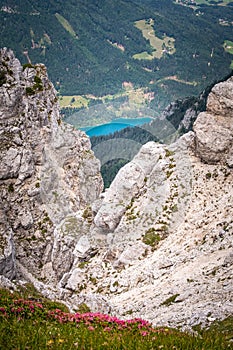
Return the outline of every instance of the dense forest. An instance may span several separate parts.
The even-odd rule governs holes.
[[[0,45],[12,48],[23,63],[30,59],[34,63],[41,62],[47,65],[49,75],[61,95],[84,95],[91,94],[99,97],[108,94],[113,95],[121,91],[123,82],[131,82],[134,88],[143,87],[154,93],[154,98],[151,102],[151,107],[160,111],[175,99],[200,93],[206,85],[230,72],[230,66],[233,56],[223,48],[224,40],[230,40],[233,36],[233,28],[232,24],[233,12],[233,6],[212,6],[200,5],[195,9],[177,4],[171,0],[156,1],[146,1],[102,0],[98,1],[70,0],[65,2],[60,0],[42,1],[34,3],[28,0],[0,0],[0,15],[1,31]],[[169,54],[165,49],[161,58],[147,59],[135,59],[133,55],[143,52],[151,53],[153,49],[149,41],[135,25],[135,21],[153,19],[153,30],[160,41],[166,36],[174,39],[175,53]]]

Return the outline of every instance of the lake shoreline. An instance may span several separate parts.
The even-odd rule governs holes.
[[[102,124],[96,125],[92,127],[83,127],[79,129],[83,131],[90,137],[95,136],[99,136],[108,135],[110,134],[128,127],[133,127],[137,126],[138,127],[141,125],[151,122],[154,118],[149,117],[146,117],[142,118],[125,118],[113,119],[111,122]]]

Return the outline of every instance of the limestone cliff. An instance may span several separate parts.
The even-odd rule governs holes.
[[[73,259],[72,251],[64,247],[57,252],[58,241],[62,239],[62,234],[58,227],[71,214],[83,209],[93,201],[102,190],[102,181],[99,171],[99,162],[94,156],[90,148],[89,140],[85,134],[68,125],[64,125],[60,119],[58,102],[55,89],[48,79],[45,66],[41,65],[26,65],[22,67],[11,51],[2,48],[0,55],[0,144],[1,151],[0,172],[1,204],[0,202],[1,225],[0,273],[10,278],[16,277],[19,272],[16,263],[22,264],[25,269],[39,278],[50,278],[52,272],[56,280],[58,267],[56,261],[62,249],[63,259],[67,260],[62,269],[69,269]],[[72,247],[72,242],[68,242],[68,246]],[[45,266],[50,266],[49,270]]]
[[[208,163],[218,163],[226,164],[232,168],[233,166],[233,96],[233,76],[226,81],[215,85],[209,95],[207,105],[207,111],[199,114],[198,119],[194,125],[194,129],[196,137],[196,150],[199,157],[204,161]]]
[[[204,324],[233,313],[232,286],[233,240],[233,175],[231,159],[233,130],[232,121],[233,79],[231,78],[225,82],[215,86],[209,96],[207,112],[200,114],[195,123],[194,132],[190,132],[169,146],[151,142],[143,146],[133,160],[120,170],[110,187],[93,206],[94,220],[88,238],[90,245],[99,247],[99,254],[92,258],[86,256],[86,265],[77,263],[63,281],[62,287],[72,292],[82,290],[81,295],[99,293],[106,296],[112,312],[123,317],[143,317],[157,325],[190,326],[200,323]],[[73,295],[69,300],[76,304]]]
[[[45,67],[41,65],[22,67],[12,53],[4,49],[1,53],[0,95],[1,149],[0,183],[1,187],[1,228],[0,273],[7,278],[22,277],[30,281],[46,295],[63,300],[75,311],[83,301],[94,311],[110,312],[121,317],[142,317],[157,325],[186,326],[209,322],[233,314],[232,283],[233,245],[233,188],[232,152],[233,84],[232,78],[214,87],[209,97],[206,112],[200,114],[194,125],[194,131],[184,135],[175,144],[167,145],[150,142],[143,146],[133,160],[120,170],[109,189],[102,193],[102,180],[99,174],[99,163],[90,150],[89,140],[85,135],[60,121],[55,92],[47,77]]]

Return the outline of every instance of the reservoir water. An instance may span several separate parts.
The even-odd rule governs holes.
[[[86,133],[89,137],[107,135],[123,129],[127,127],[131,127],[143,125],[143,124],[148,123],[153,119],[148,117],[147,117],[145,118],[121,118],[112,120],[110,123],[103,124],[96,126],[92,127],[80,128],[82,130],[86,132]]]

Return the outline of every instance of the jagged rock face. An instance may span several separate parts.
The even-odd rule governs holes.
[[[168,147],[154,142],[150,142],[143,146],[133,160],[121,169],[105,195],[101,206],[94,219],[95,226],[94,231],[104,230],[111,237],[112,247],[116,245],[118,250],[136,241],[141,241],[143,248],[141,252],[142,254],[147,245],[142,243],[149,239],[162,240],[168,233],[170,222],[173,222],[173,229],[178,223],[179,219],[184,209],[184,203],[188,202],[190,190],[190,180],[192,176],[192,171],[187,153],[187,148],[184,138],[180,143],[176,145]],[[178,190],[183,199],[178,202]]]
[[[77,263],[63,281],[62,287],[72,292],[82,289],[82,294],[99,293],[106,296],[112,311],[119,317],[144,317],[156,325],[183,326],[193,326],[200,323],[204,325],[216,319],[223,318],[233,313],[232,293],[233,215],[232,191],[233,173],[229,162],[223,162],[231,152],[231,106],[230,100],[218,98],[222,107],[209,107],[208,113],[201,113],[196,122],[195,133],[191,132],[185,135],[174,144],[167,146],[151,142],[143,146],[133,160],[120,170],[110,187],[93,206],[94,218],[90,233],[85,236],[92,246],[102,247],[97,255],[91,258],[86,255],[86,265],[82,266]],[[231,80],[226,83],[228,92],[224,92],[225,84],[215,87],[212,93],[224,96],[232,96]],[[208,147],[202,127],[206,130],[208,142],[214,143],[215,134],[220,141],[218,150],[225,150],[219,153],[213,146]],[[206,126],[205,118],[214,118],[214,133]],[[212,106],[217,97],[210,96],[208,106]],[[215,113],[210,115],[210,108]]]
[[[56,271],[56,263],[52,262],[54,246],[54,233],[55,229],[67,215],[83,209],[95,199],[102,190],[102,181],[99,171],[100,164],[90,149],[90,142],[86,135],[63,123],[60,118],[56,92],[52,84],[48,79],[46,69],[43,65],[27,65],[23,67],[10,50],[2,49],[0,55],[0,146],[1,150],[0,171],[1,201],[1,238],[5,237],[6,244],[2,247],[0,255],[0,271],[8,277],[15,275],[15,259],[36,275],[40,276],[43,266],[54,263],[52,269]],[[70,257],[67,268],[69,268],[73,258]],[[58,229],[55,237],[59,236]],[[5,261],[5,270],[3,267]]]
[[[17,269],[48,297],[63,299],[72,310],[77,310],[80,303],[85,302],[93,311],[110,312],[120,317],[142,317],[156,325],[189,326],[206,323],[233,314],[232,285],[233,239],[233,219],[232,186],[233,180],[232,157],[232,78],[214,87],[208,101],[208,111],[200,114],[195,124],[195,132],[190,132],[171,145],[167,146],[152,142],[144,145],[132,161],[122,168],[108,190],[99,196],[102,188],[102,181],[99,175],[99,163],[91,152],[88,138],[82,133],[60,122],[55,92],[47,77],[44,66],[22,68],[11,52],[1,50],[0,94],[1,150],[0,178],[1,194],[0,220],[1,224],[0,273],[11,279],[17,273]],[[6,278],[1,278],[0,283],[8,284]],[[45,283],[38,281],[43,276]]]
[[[207,102],[207,111],[200,113],[194,125],[194,129],[196,140],[196,151],[198,156],[204,161],[211,164],[221,162],[222,164],[226,164],[230,167],[233,167],[233,76],[226,81],[215,85],[209,95]]]
[[[96,214],[89,238],[90,242],[104,246],[97,256],[88,259],[85,266],[77,266],[71,270],[62,287],[74,292],[82,289],[82,295],[99,293],[106,296],[112,312],[119,317],[141,317],[150,321],[157,326],[163,325],[189,327],[199,324],[205,325],[217,319],[226,317],[233,314],[232,286],[233,224],[233,214],[232,191],[233,171],[225,164],[203,164],[195,154],[195,134],[191,132],[183,136],[176,144],[168,146],[151,143],[145,145],[134,159],[118,173],[113,183],[95,208]]]

